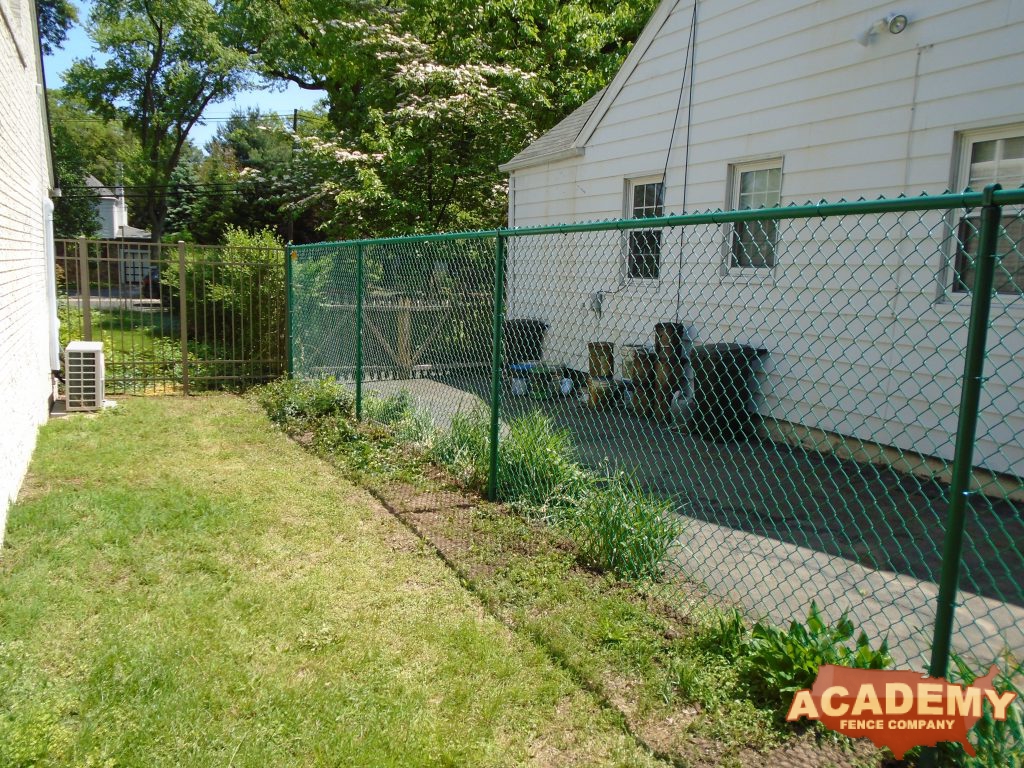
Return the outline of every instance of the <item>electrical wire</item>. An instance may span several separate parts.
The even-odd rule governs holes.
[[[673,135],[678,121],[678,110],[682,100],[682,92],[686,77],[686,71],[689,71],[689,91],[687,107],[687,115],[683,173],[682,212],[685,213],[687,208],[686,203],[688,187],[689,154],[690,150],[690,134],[692,122],[693,87],[694,79],[693,74],[696,43],[696,32],[699,0],[694,0],[687,50],[688,61],[684,66],[684,78],[681,84],[679,103],[673,126]],[[680,319],[684,244],[680,241],[677,268],[676,306],[674,316],[674,322],[678,323]],[[668,168],[668,153],[666,157],[665,174]],[[670,139],[669,154],[672,147],[672,139]],[[663,175],[663,190],[665,178]]]

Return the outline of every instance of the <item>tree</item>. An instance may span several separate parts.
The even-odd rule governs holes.
[[[60,49],[67,38],[67,34],[72,25],[78,21],[77,8],[68,0],[36,0],[37,21],[42,52],[47,55],[51,55],[56,49]]]
[[[299,205],[309,208],[334,206],[324,230],[331,236],[390,234],[422,230],[493,226],[505,219],[504,179],[496,167],[608,82],[650,15],[655,0],[499,0],[487,4],[461,0],[402,0],[386,5],[362,0],[277,0],[255,3],[250,0],[228,0],[242,48],[252,54],[261,75],[327,91],[329,124],[302,138],[296,161],[296,183],[305,193]]]
[[[63,194],[55,203],[55,231],[58,237],[72,237],[95,234],[98,227],[94,193],[85,186],[86,175],[92,175],[108,186],[124,183],[130,187],[138,183],[143,171],[138,141],[116,120],[106,120],[91,111],[82,100],[55,88],[47,93],[53,141],[52,147],[57,178]],[[129,196],[129,206],[133,208],[134,198]]]
[[[110,57],[101,65],[92,57],[75,61],[65,77],[67,90],[81,96],[99,115],[119,119],[137,136],[145,163],[143,202],[144,223],[151,229],[154,242],[162,238],[168,206],[167,187],[187,145],[188,135],[208,105],[225,99],[246,83],[247,56],[225,43],[228,32],[218,4],[207,0],[95,0],[89,19],[88,29],[99,50]]]

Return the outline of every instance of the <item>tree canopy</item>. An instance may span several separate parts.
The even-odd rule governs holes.
[[[494,226],[503,222],[507,208],[505,179],[497,167],[607,83],[643,28],[657,0],[494,0],[488,3],[455,0],[235,0],[96,0],[89,21],[89,32],[109,61],[79,60],[68,74],[68,88],[100,116],[119,119],[138,139],[144,167],[140,182],[147,191],[142,220],[160,238],[165,227],[192,240],[219,237],[230,226],[270,227],[297,240],[381,235]],[[210,142],[203,157],[188,158],[188,134],[207,106],[246,86],[278,87],[285,82],[324,93],[323,108],[303,113],[295,133],[278,117],[257,112],[236,115]]]
[[[66,90],[81,97],[100,116],[119,119],[138,139],[145,163],[143,213],[156,241],[161,238],[167,211],[166,189],[186,147],[188,136],[208,105],[224,100],[246,83],[247,56],[227,42],[228,30],[219,7],[205,0],[94,0],[88,23],[89,33],[101,53],[109,55],[101,64],[93,57],[77,60],[65,75]]]

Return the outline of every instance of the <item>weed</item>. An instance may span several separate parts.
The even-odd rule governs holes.
[[[1012,661],[1007,655],[993,684],[999,692],[1014,691],[1018,696],[1009,707],[1005,721],[995,721],[990,708],[983,706],[983,716],[969,733],[977,754],[973,757],[966,756],[959,745],[951,745],[966,768],[994,768],[999,767],[1020,768],[1024,763],[1024,689],[1018,683],[1024,673],[1024,663]],[[976,673],[962,657],[953,652],[949,678],[951,682],[969,685],[987,672]]]
[[[865,633],[859,634],[852,649],[846,644],[854,637],[855,627],[844,612],[834,627],[828,626],[820,616],[816,604],[812,601],[806,625],[796,621],[792,622],[788,631],[760,622],[755,625],[740,661],[740,671],[754,700],[774,707],[782,712],[796,691],[811,688],[821,665],[837,665],[862,669],[883,669],[892,663],[885,640],[878,649],[872,649]]]
[[[655,579],[661,574],[661,565],[674,541],[682,531],[682,522],[673,514],[671,502],[646,494],[634,478],[620,474],[606,480],[598,481],[595,489],[585,495],[575,525],[584,556],[595,565],[625,579]]]

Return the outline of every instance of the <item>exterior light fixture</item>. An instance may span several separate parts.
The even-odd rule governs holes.
[[[908,17],[903,14],[890,14],[885,20],[889,32],[894,35],[900,34],[902,32],[906,29],[908,22]]]
[[[855,38],[856,42],[862,46],[866,47],[871,44],[876,35],[886,29],[890,34],[897,35],[903,32],[906,28],[909,22],[908,18],[905,14],[897,13],[893,13],[881,19],[877,20]]]

